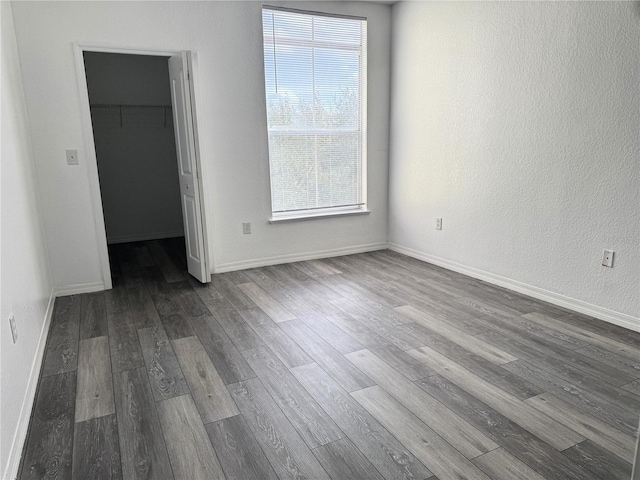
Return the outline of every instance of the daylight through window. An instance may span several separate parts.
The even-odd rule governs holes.
[[[263,25],[265,77],[273,219],[356,211],[365,211],[366,205],[366,19],[332,16],[264,7],[262,15]]]

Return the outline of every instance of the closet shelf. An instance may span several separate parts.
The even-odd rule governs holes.
[[[125,104],[91,104],[90,107],[93,108],[168,108],[172,108],[172,105],[147,105]]]

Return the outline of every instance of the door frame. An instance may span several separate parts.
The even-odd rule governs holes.
[[[102,271],[104,289],[109,291],[113,287],[112,283],[102,200],[90,107],[88,87],[83,52],[92,52],[170,57],[179,53],[184,50],[160,50],[97,45],[75,42],[74,49],[79,96],[81,119],[83,129],[84,145],[89,182],[89,189],[93,212],[98,254]],[[209,237],[209,225],[213,222],[207,222],[208,215],[206,207],[208,195],[204,180],[207,176],[201,160],[203,150],[198,132],[198,109],[197,54],[193,50],[189,50],[191,61],[189,66],[191,72],[190,79],[193,123],[194,127],[196,163],[198,171],[199,195],[196,200],[200,203],[200,208],[202,219],[202,236],[204,243],[204,256],[206,272],[211,275],[213,260],[213,254],[210,250]]]

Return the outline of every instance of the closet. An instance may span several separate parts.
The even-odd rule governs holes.
[[[93,52],[84,52],[85,66],[107,240],[110,244],[184,236],[182,216],[167,57]]]

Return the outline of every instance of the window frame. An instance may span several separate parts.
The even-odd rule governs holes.
[[[261,16],[267,11],[281,12],[318,17],[329,17],[361,21],[363,31],[360,46],[346,45],[328,40],[307,40],[287,39],[276,43],[315,48],[329,47],[347,51],[359,51],[359,65],[358,128],[354,130],[325,129],[289,130],[270,129],[267,121],[267,131],[268,143],[270,208],[272,212],[268,222],[275,223],[350,215],[364,215],[369,214],[367,199],[367,165],[368,161],[367,150],[367,97],[368,65],[367,61],[368,49],[368,26],[366,17],[355,16],[263,5],[261,9]],[[332,135],[349,133],[359,135],[358,147],[357,182],[354,186],[357,198],[356,203],[342,206],[316,207],[296,210],[274,211],[273,198],[273,184],[270,139],[271,135]],[[267,45],[265,40],[269,35],[265,32],[263,23],[262,41],[263,47],[263,68],[265,65],[264,50]],[[268,113],[268,97],[265,68],[263,72],[263,81],[265,81],[265,106]]]

